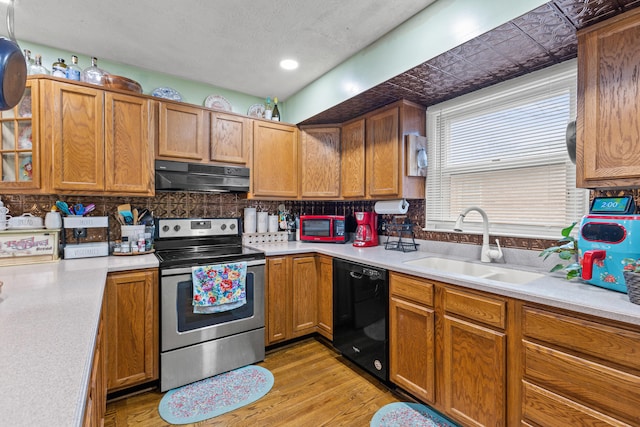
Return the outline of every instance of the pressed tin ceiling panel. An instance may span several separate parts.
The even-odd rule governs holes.
[[[428,106],[576,57],[577,53],[576,31],[640,5],[640,0],[553,0],[529,12],[376,86],[300,123],[305,125],[310,124],[340,123],[397,100],[405,99]]]

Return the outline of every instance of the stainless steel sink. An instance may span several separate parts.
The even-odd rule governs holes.
[[[497,281],[514,284],[524,284],[545,277],[544,274],[537,273],[521,270],[496,266],[491,264],[482,264],[464,261],[435,257],[427,257],[404,262],[406,264],[418,267],[422,267],[441,271]]]

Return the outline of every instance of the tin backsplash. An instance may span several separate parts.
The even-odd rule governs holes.
[[[284,204],[286,211],[299,214],[320,214],[347,215],[359,211],[371,211],[374,207],[375,201],[271,201],[246,199],[246,194],[238,193],[205,193],[172,192],[162,193],[150,198],[114,197],[38,195],[3,195],[2,199],[12,216],[29,213],[43,218],[57,200],[63,200],[70,204],[80,203],[85,204],[94,203],[96,208],[92,215],[99,216],[110,216],[109,236],[112,240],[120,237],[120,226],[116,218],[117,206],[126,203],[138,209],[148,209],[157,217],[176,217],[180,218],[197,217],[221,218],[228,217],[242,217],[244,207],[255,207],[260,211],[277,212],[279,204]],[[413,225],[416,239],[473,244],[481,244],[482,236],[463,233],[422,231],[425,221],[425,201],[421,199],[409,200],[410,206],[406,216]],[[554,244],[553,240],[529,238],[500,237],[501,244],[505,247],[533,250],[541,250]],[[640,207],[640,189],[624,190],[591,191],[591,197],[607,196],[632,195]],[[104,231],[97,229],[89,229],[86,241],[100,241],[107,240]],[[386,221],[392,221],[392,216],[386,215],[381,218]]]

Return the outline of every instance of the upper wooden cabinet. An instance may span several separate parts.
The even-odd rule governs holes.
[[[578,108],[576,134],[577,138],[576,163],[577,186],[588,188],[640,187],[640,81],[638,77],[638,65],[640,61],[640,52],[637,48],[640,43],[640,9],[635,9],[578,32]]]
[[[10,110],[0,112],[0,125],[3,129],[0,133],[0,192],[7,193],[40,192],[42,188],[41,184],[41,171],[44,170],[41,159],[39,127],[39,86],[37,80],[28,80],[23,98],[17,106]]]
[[[301,198],[314,198],[319,199],[328,198],[337,199],[340,195],[340,127],[306,127],[301,130],[301,153],[300,158]]]
[[[150,101],[144,98],[117,93],[106,92],[104,101],[105,111],[105,165],[106,191],[110,193],[125,194],[154,195],[154,181],[153,148],[150,135]]]
[[[43,157],[42,176],[47,177],[42,189],[50,192],[68,194],[98,194],[111,193],[121,195],[154,195],[154,189],[149,114],[149,100],[135,96],[110,92],[86,86],[45,79],[40,82],[42,114],[41,119],[41,141]]]
[[[343,125],[342,127],[341,150],[341,196],[347,198],[365,198],[365,119],[361,118]]]
[[[411,177],[406,175],[406,150],[404,136],[409,134],[424,135],[426,128],[426,111],[424,107],[407,101],[399,101],[372,113],[366,117],[366,130],[365,134],[366,148],[366,189],[367,197],[374,198],[423,198],[425,194],[425,177]]]
[[[251,171],[252,175],[252,197],[297,198],[298,194],[298,130],[295,126],[260,120],[253,120],[253,150]]]
[[[205,122],[205,112],[204,108],[169,102],[160,102],[158,114],[158,132],[156,158],[164,160],[176,160],[196,162],[206,161],[206,148],[209,142]]]
[[[210,115],[210,160],[215,162],[232,163],[242,165],[248,164],[248,161],[252,138],[251,120],[247,118],[230,114],[212,112]]]

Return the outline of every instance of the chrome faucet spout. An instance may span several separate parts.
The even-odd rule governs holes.
[[[498,245],[498,250],[491,250],[489,243],[489,223],[487,214],[484,210],[476,206],[471,206],[460,213],[460,214],[454,226],[454,231],[461,232],[464,219],[469,212],[474,211],[478,212],[481,216],[483,221],[483,238],[481,252],[481,262],[491,262],[492,259],[497,259],[502,258],[503,255],[497,239],[495,240]]]

